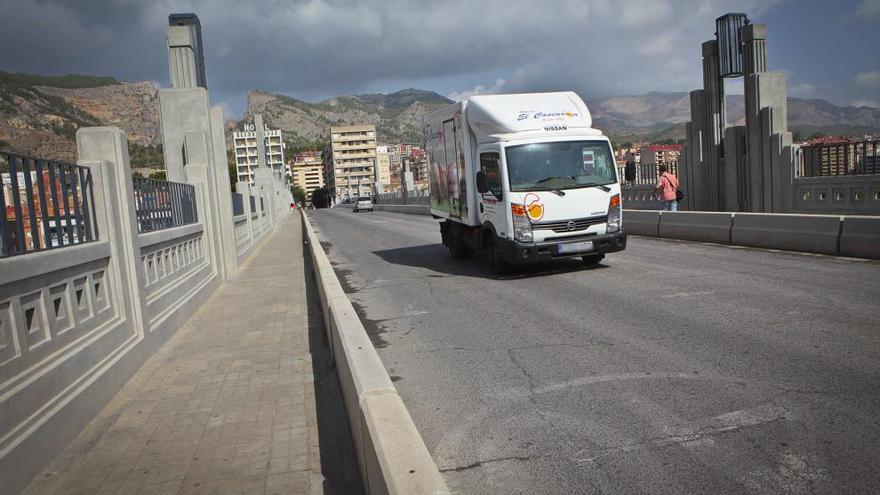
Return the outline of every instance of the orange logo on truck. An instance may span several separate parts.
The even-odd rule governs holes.
[[[532,221],[540,221],[544,215],[544,206],[540,198],[535,193],[530,193],[526,195],[524,202],[527,215]]]

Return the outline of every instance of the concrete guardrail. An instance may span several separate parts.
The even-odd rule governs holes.
[[[659,211],[637,210],[625,210],[622,217],[622,221],[623,231],[628,234],[646,236],[658,236],[661,212]]]
[[[738,213],[733,216],[733,224],[731,230],[731,243],[737,245],[828,254],[838,254],[838,242],[840,237],[841,217],[834,215],[770,214],[750,213]]]
[[[733,214],[720,212],[664,212],[660,215],[659,228],[659,237],[718,243],[730,243]]]
[[[623,228],[626,233],[632,235],[658,237],[806,252],[880,259],[880,216],[849,216],[827,215],[708,212],[670,212],[655,210],[633,210],[625,209],[623,215]],[[429,215],[431,211],[429,205],[386,205],[375,205],[377,210]]]
[[[373,205],[374,209],[378,211],[387,211],[391,212],[402,213],[426,215],[430,215],[430,205],[409,205],[387,204],[378,203]]]
[[[313,264],[328,340],[336,367],[351,428],[364,488],[368,494],[445,494],[450,492],[404,404],[399,396],[364,327],[342,287],[308,220],[306,213],[302,210],[302,220]]]
[[[876,216],[848,216],[844,218],[840,237],[839,250],[842,255],[872,258],[880,258],[880,217]]]

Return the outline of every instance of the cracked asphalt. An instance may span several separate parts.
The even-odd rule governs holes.
[[[441,244],[438,223],[428,217],[379,212],[355,214],[344,208],[311,212],[312,221],[428,447],[452,490],[467,493],[866,493],[880,491],[880,278],[880,262],[633,237],[626,251],[609,255],[599,268],[588,268],[573,260],[530,268],[503,279],[494,278],[480,260],[453,261]]]

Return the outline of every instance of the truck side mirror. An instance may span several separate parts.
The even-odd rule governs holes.
[[[482,194],[488,192],[488,188],[486,184],[486,180],[485,175],[483,171],[478,171],[476,175],[476,183],[477,191]]]
[[[625,166],[625,180],[629,182],[636,180],[636,164],[632,161],[628,161]]]

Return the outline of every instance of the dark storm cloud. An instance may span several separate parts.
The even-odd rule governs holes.
[[[105,0],[78,2],[51,0],[4,0],[0,7],[0,42],[6,48],[0,69],[49,74],[74,72],[113,76],[127,80],[155,80],[166,85],[168,77],[164,32],[169,12],[196,12],[202,21],[209,85],[215,98],[225,99],[240,109],[247,89],[262,89],[296,95],[326,96],[361,92],[366,88],[395,89],[382,84],[420,84],[423,88],[464,95],[480,88],[503,91],[574,89],[590,96],[697,88],[701,84],[699,43],[712,36],[715,16],[733,9],[759,16],[774,9],[782,0],[557,0],[542,2],[527,0],[484,1],[454,0],[444,2],[363,0],[359,1],[202,0],[180,1]],[[817,86],[796,77],[805,72],[782,66],[793,75],[792,83],[806,91]],[[870,12],[876,0],[851,1],[852,12]],[[870,65],[841,76],[851,87],[855,75],[880,68]],[[866,90],[858,96],[869,98],[874,94]]]

